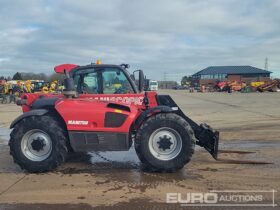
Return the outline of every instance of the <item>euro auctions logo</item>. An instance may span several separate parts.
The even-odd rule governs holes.
[[[275,202],[275,193],[278,192],[274,190],[266,191],[260,191],[262,190],[254,191],[245,191],[229,190],[223,191],[213,190],[206,193],[195,192],[181,193],[166,193],[166,203],[178,203],[182,206],[240,206],[251,206],[258,207],[256,206],[269,207],[276,207],[277,205]]]
[[[166,202],[169,203],[175,203],[188,204],[199,203],[210,204],[214,204],[218,203],[218,194],[216,193],[188,193],[184,194],[178,193],[167,193],[166,196]]]

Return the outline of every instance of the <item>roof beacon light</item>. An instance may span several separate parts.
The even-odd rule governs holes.
[[[96,63],[97,65],[101,64],[101,60],[97,60]]]

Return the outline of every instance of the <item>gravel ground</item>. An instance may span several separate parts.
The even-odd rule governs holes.
[[[27,174],[14,164],[9,152],[7,144],[9,133],[9,125],[14,118],[21,114],[20,108],[15,105],[0,105],[0,209],[60,209],[64,208],[79,209],[90,209],[94,208],[109,209],[146,209],[188,209],[177,204],[166,204],[166,193],[173,192],[184,194],[191,193],[208,192],[212,190],[237,190],[264,191],[279,190],[280,164],[279,158],[280,144],[280,93],[250,93],[246,94],[236,93],[231,94],[223,93],[189,93],[184,90],[159,91],[163,94],[170,94],[188,116],[197,122],[205,122],[221,132],[221,149],[250,151],[255,153],[242,154],[234,153],[222,153],[220,162],[213,160],[210,155],[201,149],[197,148],[192,160],[185,168],[176,173],[168,174],[149,173],[143,172],[133,147],[128,152],[92,153],[84,155],[75,155],[69,158],[68,162],[53,172],[41,174]],[[226,159],[265,161],[273,164],[242,164],[234,162],[224,161]],[[272,193],[263,193],[264,201],[271,202]],[[232,207],[233,209],[253,209],[256,207]],[[275,193],[275,202],[279,204],[279,196]],[[262,207],[267,210],[273,207]],[[213,210],[216,207],[207,207]],[[224,207],[225,210],[231,207]]]

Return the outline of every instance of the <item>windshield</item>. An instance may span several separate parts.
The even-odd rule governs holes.
[[[75,87],[78,93],[83,94],[121,94],[134,93],[133,88],[129,80],[127,75],[121,70],[123,69],[108,67],[102,68],[95,68],[83,69],[76,72],[73,77],[74,81]]]
[[[158,83],[154,81],[149,83],[151,84],[149,85],[158,85]]]

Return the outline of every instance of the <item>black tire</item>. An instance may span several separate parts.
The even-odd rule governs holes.
[[[147,119],[140,127],[136,135],[135,142],[135,149],[138,156],[140,160],[144,165],[144,169],[149,171],[156,172],[174,172],[182,168],[190,161],[193,154],[194,153],[195,141],[194,133],[188,122],[178,115],[171,113],[161,113]],[[149,148],[149,140],[154,131],[164,127],[170,128],[177,131],[181,138],[182,146],[180,151],[177,156],[170,160],[161,160],[155,157],[151,152]]]
[[[53,117],[46,115],[42,116],[33,116],[22,119],[18,124],[16,124],[13,130],[10,135],[10,139],[9,143],[10,149],[10,153],[13,157],[15,163],[16,163],[23,169],[29,172],[33,173],[37,173],[51,171],[57,167],[66,160],[67,152],[67,145],[66,147],[67,136],[66,132],[58,122]],[[41,130],[49,135],[52,145],[52,149],[48,157],[41,161],[33,161],[26,157],[22,151],[21,147],[21,143],[23,139],[24,134],[33,129],[37,129]]]

